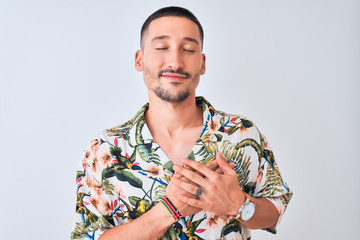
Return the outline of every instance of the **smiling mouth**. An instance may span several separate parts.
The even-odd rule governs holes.
[[[171,81],[182,81],[188,78],[191,78],[191,76],[190,74],[186,72],[181,69],[179,69],[175,71],[171,69],[165,69],[160,71],[158,76],[161,77],[163,77]]]
[[[162,76],[163,77],[169,80],[177,82],[178,81],[182,81],[187,78],[187,76],[182,74],[174,73],[166,73],[162,74]]]

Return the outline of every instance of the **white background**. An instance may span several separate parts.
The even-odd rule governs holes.
[[[0,144],[1,148],[0,227],[0,239],[42,239],[56,240],[69,239],[75,206],[75,176],[83,151],[94,134],[130,119],[148,99],[141,74],[134,70],[134,54],[139,46],[139,31],[145,18],[158,8],[170,5],[179,5],[190,9],[200,19],[205,31],[204,51],[207,55],[207,72],[201,79],[197,95],[203,95],[218,109],[228,112],[242,114],[253,120],[269,140],[284,178],[295,193],[276,235],[261,231],[253,231],[253,239],[356,239],[359,225],[359,170],[360,98],[360,2],[348,0],[322,0],[194,1],[172,1],[158,0],[126,1],[64,0],[59,1],[43,0],[0,0]]]

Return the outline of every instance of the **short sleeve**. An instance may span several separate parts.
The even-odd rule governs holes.
[[[76,185],[77,189],[76,194],[76,208],[73,226],[71,234],[71,239],[81,239],[86,240],[91,239],[98,240],[104,231],[112,227],[112,225],[106,217],[106,212],[109,210],[112,199],[112,195],[111,191],[104,191],[104,184],[101,180],[101,174],[99,177],[99,168],[102,166],[99,163],[99,156],[101,153],[99,149],[102,139],[97,138],[92,140],[89,148],[85,152],[81,162],[76,178]]]
[[[261,197],[267,199],[274,204],[279,213],[279,218],[277,224],[273,227],[265,230],[270,231],[268,232],[276,233],[276,228],[280,221],[284,213],[293,194],[290,190],[288,186],[284,181],[281,175],[277,164],[275,160],[273,152],[270,147],[265,137],[261,133],[260,135],[261,140],[264,144],[264,148],[262,152],[261,160],[256,182],[257,182],[256,190],[253,195],[255,197]]]

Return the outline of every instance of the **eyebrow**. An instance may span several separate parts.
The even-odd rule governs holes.
[[[151,42],[158,40],[168,39],[171,37],[167,35],[161,35],[159,36],[154,37],[151,41],[153,41]],[[198,41],[194,38],[186,37],[182,40],[193,42],[199,45],[200,45]]]

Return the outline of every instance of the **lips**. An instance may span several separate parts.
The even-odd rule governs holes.
[[[172,81],[181,81],[187,78],[187,76],[182,74],[174,73],[163,73],[162,76],[163,77],[168,79]]]

